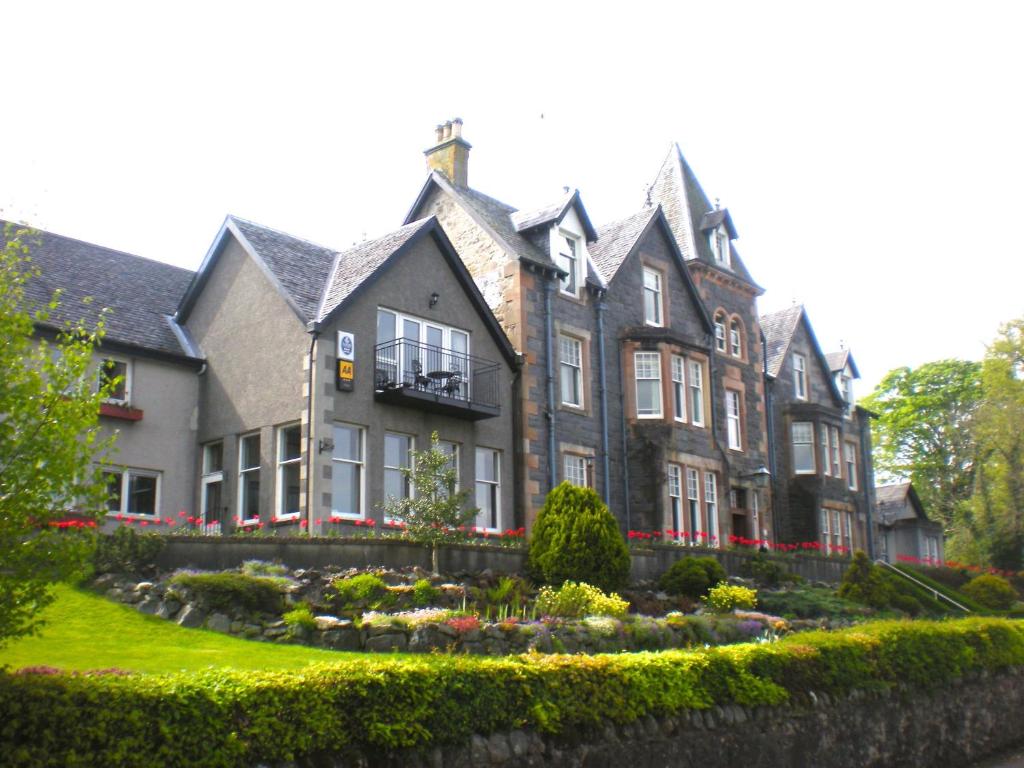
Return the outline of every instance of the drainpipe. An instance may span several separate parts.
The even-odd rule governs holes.
[[[546,369],[547,406],[546,414],[548,425],[548,463],[549,491],[555,487],[556,473],[555,450],[555,393],[553,359],[553,321],[551,307],[551,303],[556,277],[547,274],[544,284],[545,347]]]
[[[320,322],[313,321],[306,326],[311,338],[308,359],[308,371],[307,426],[306,451],[306,464],[307,484],[305,506],[306,530],[308,535],[313,535],[313,523],[311,513],[314,490],[314,475],[312,463],[313,449],[313,413],[315,357],[316,346],[320,332]]]
[[[521,421],[524,417],[522,401],[522,370],[525,358],[523,355],[516,355],[516,365],[511,384],[513,447],[513,454],[518,456],[516,463],[517,468],[525,473],[526,461],[522,446],[523,425]],[[517,528],[526,525],[525,512],[525,491],[526,485],[524,476],[522,483],[517,477],[513,485],[513,527]]]
[[[868,556],[873,562],[876,558],[875,549],[874,511],[875,501],[873,465],[871,463],[871,443],[870,416],[863,410],[857,414],[860,431],[861,464],[867,510],[866,517]]]
[[[596,294],[595,310],[596,314],[597,342],[600,395],[599,397],[600,409],[602,466],[603,478],[603,499],[605,504],[610,506],[610,479],[609,436],[607,406],[607,378],[605,360],[604,333],[603,315],[606,308],[604,301],[605,291],[599,290]]]
[[[627,427],[623,357],[623,351],[620,343],[618,350],[618,370],[620,401],[620,419],[622,464],[625,520],[627,532],[632,529],[631,522],[630,492],[629,479],[629,458],[627,440]]]

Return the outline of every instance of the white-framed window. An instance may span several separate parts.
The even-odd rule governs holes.
[[[376,351],[375,380],[378,385],[401,384],[417,387],[448,385],[450,389],[447,394],[463,398],[468,397],[471,369],[469,358],[470,352],[470,335],[468,331],[378,306],[377,315],[377,344],[382,346]]]
[[[794,391],[796,399],[807,400],[807,387],[806,358],[802,355],[794,353],[793,358]]]
[[[841,393],[846,404],[845,412],[844,414],[847,419],[851,418],[853,413],[854,403],[853,380],[851,376],[846,375],[846,370],[835,375],[836,384]]]
[[[712,251],[716,262],[727,267],[731,266],[729,239],[728,233],[722,225],[712,230],[709,238]]]
[[[848,486],[849,490],[857,490],[857,460],[856,456],[857,452],[855,443],[846,442],[844,448]]]
[[[812,422],[793,422],[791,426],[791,437],[793,456],[794,474],[812,474],[816,472],[815,462],[814,431]]]
[[[669,502],[669,518],[666,525],[673,533],[673,538],[680,538],[683,534],[684,523],[683,519],[682,478],[682,469],[679,465],[669,463],[667,469],[667,479]]]
[[[638,418],[661,418],[662,414],[661,393],[661,358],[659,352],[634,352],[634,363],[636,387],[636,409]]]
[[[709,543],[713,546],[718,546],[719,521],[718,514],[717,476],[712,472],[704,471],[705,490],[705,506],[707,513],[709,539]]]
[[[387,432],[385,436],[384,449],[384,495],[386,500],[411,498],[413,493],[412,485],[407,473],[403,471],[412,468],[412,452],[414,448],[414,439],[408,435]]]
[[[334,447],[332,452],[331,509],[331,517],[352,518],[363,518],[365,514],[365,429],[359,426],[337,423],[333,425]]]
[[[590,487],[590,481],[587,463],[587,457],[581,455],[569,453],[565,453],[563,459],[564,479],[574,486],[583,487]]]
[[[223,523],[221,517],[223,506],[223,441],[217,441],[203,446],[200,510],[200,514],[204,531],[209,530],[211,526],[219,528]]]
[[[738,451],[742,450],[741,413],[740,398],[740,393],[735,390],[725,390],[726,400],[727,434],[729,448]]]
[[[452,441],[438,440],[437,449],[448,457],[448,461],[445,467],[446,470],[454,470],[455,474],[454,483],[447,488],[440,491],[444,498],[448,498],[459,489],[460,459],[460,445]]]
[[[702,517],[700,508],[699,489],[699,475],[697,470],[689,467],[686,469],[687,483],[687,508],[689,519],[689,526],[691,541],[695,543],[698,539],[698,535],[703,529]]]
[[[494,449],[477,447],[475,453],[475,502],[479,511],[476,518],[476,526],[488,530],[499,530],[501,520],[500,503],[500,452]]]
[[[559,335],[560,377],[561,401],[563,405],[579,408],[584,407],[582,341],[571,336]]]
[[[560,280],[560,289],[561,293],[575,297],[579,297],[580,267],[579,243],[576,237],[562,232],[558,238],[559,246],[557,254],[557,265],[568,273]]]
[[[730,324],[729,338],[730,340],[730,351],[732,356],[738,358],[742,358],[742,336],[738,321],[734,320]]]
[[[258,522],[260,515],[260,478],[261,468],[260,464],[261,444],[260,434],[256,433],[242,436],[239,441],[238,510],[238,520],[240,524]]]
[[[827,554],[830,541],[830,517],[829,510],[823,508],[820,510],[821,526],[821,536],[825,551]]]
[[[662,287],[662,273],[649,267],[643,267],[643,293],[644,321],[646,325],[659,326],[664,325],[664,317]]]
[[[841,446],[839,429],[834,426],[829,428],[831,438],[830,441],[830,450],[832,469],[832,475],[837,478],[842,478]]]
[[[725,352],[727,348],[726,333],[726,321],[725,316],[721,313],[715,314],[714,323],[715,345],[717,351],[721,352]]]
[[[833,526],[832,530],[833,538],[833,545],[836,550],[843,545],[842,521],[845,515],[841,510],[833,510]]]
[[[129,404],[131,396],[132,374],[132,366],[130,361],[124,358],[105,356],[101,361],[97,373],[97,386],[101,387],[109,382],[114,382],[106,401],[107,402],[117,404]]]
[[[686,420],[686,397],[685,374],[685,359],[677,355],[671,355],[671,369],[674,417],[676,421],[683,422]]]
[[[843,545],[848,552],[852,551],[852,520],[853,516],[851,512],[848,511],[843,514]]]
[[[705,427],[704,410],[703,379],[703,366],[700,362],[689,360],[688,364],[690,400],[691,425],[698,427]]]
[[[161,476],[159,472],[130,468],[107,468],[102,472],[107,491],[107,513],[111,515],[119,515],[143,518],[159,518],[160,482]]]
[[[831,476],[831,468],[829,444],[829,429],[827,425],[819,424],[820,458],[823,474],[827,476]]]
[[[301,466],[301,425],[295,424],[277,428],[277,437],[276,520],[296,519],[300,516]]]

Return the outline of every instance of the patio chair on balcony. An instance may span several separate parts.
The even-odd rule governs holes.
[[[431,379],[424,375],[422,365],[419,360],[411,360],[411,368],[414,378],[414,386],[419,389],[426,389],[434,383]]]

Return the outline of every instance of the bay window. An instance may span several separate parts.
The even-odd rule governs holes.
[[[636,409],[638,418],[658,418],[662,417],[661,392],[661,381],[660,354],[656,352],[635,352],[634,357],[634,362],[636,386]]]
[[[793,422],[791,426],[791,438],[794,470],[795,474],[814,474],[816,470],[814,454],[814,431],[812,422]]]
[[[673,403],[674,417],[676,421],[684,422],[686,418],[686,397],[685,374],[685,358],[674,354],[671,358],[671,368]]]
[[[689,363],[689,377],[691,424],[698,427],[705,427],[704,412],[703,379],[703,365],[699,362],[690,360]]]

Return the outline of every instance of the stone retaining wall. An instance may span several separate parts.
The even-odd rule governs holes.
[[[703,768],[808,768],[918,768],[963,766],[1024,741],[1024,670],[1018,668],[994,673],[980,673],[931,691],[907,689],[878,692],[856,692],[841,699],[818,693],[784,706],[748,708],[736,705],[684,712],[674,717],[652,718],[618,726],[609,723],[597,731],[566,739],[519,731],[472,737],[468,744],[435,748],[423,753],[407,750],[378,755],[354,753],[299,762],[299,768],[316,765],[325,768],[520,768],[543,766],[566,768],[662,768],[666,766],[699,766]]]

